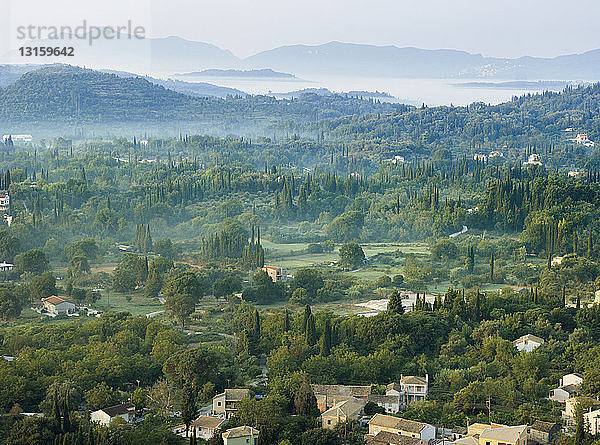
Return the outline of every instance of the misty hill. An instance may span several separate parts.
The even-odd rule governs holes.
[[[187,73],[179,74],[178,77],[223,77],[246,78],[254,78],[252,79],[261,78],[284,79],[296,79],[296,75],[281,72],[277,72],[267,68],[267,69],[240,70],[230,69],[226,70],[220,69],[210,69]]]
[[[121,77],[113,74],[63,65],[56,65],[26,73],[16,82],[0,91],[0,121],[9,122],[156,122],[184,121],[191,122],[253,122],[260,121],[265,124],[289,120],[303,122],[376,112],[389,112],[397,109],[397,105],[381,103],[338,95],[326,96],[306,95],[299,99],[291,100],[280,100],[265,96],[230,97],[223,99],[212,97],[195,97],[170,90],[140,77]]]
[[[274,69],[304,74],[319,74],[353,76],[423,78],[476,78],[480,77],[508,79],[558,79],[573,80],[577,79],[592,80],[600,79],[600,49],[584,53],[547,58],[523,57],[516,59],[484,57],[483,55],[454,50],[428,50],[409,47],[401,48],[394,46],[380,46],[335,42],[330,42],[325,44],[316,46],[302,45],[283,46],[256,54],[243,61],[250,66],[269,66]]]

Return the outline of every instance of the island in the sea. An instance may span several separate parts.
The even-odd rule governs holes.
[[[184,77],[225,77],[248,78],[256,79],[257,78],[270,78],[296,80],[296,76],[288,73],[278,72],[268,68],[263,69],[242,70],[230,69],[208,69],[200,71],[180,74],[177,76]]]

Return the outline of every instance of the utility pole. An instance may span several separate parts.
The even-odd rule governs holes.
[[[488,409],[488,422],[490,425],[491,427],[491,396],[488,396],[488,399],[486,404]]]

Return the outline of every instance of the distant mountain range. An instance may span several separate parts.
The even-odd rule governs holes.
[[[281,79],[292,80],[297,79],[295,75],[287,73],[273,71],[272,69],[267,68],[263,69],[244,70],[228,69],[227,70],[221,69],[208,69],[194,72],[178,74],[177,77],[218,77],[260,79]]]
[[[320,45],[297,45],[283,46],[261,52],[243,59],[237,57],[229,51],[207,43],[191,41],[176,37],[167,37],[138,40],[98,40],[93,46],[81,45],[75,49],[76,58],[63,58],[65,63],[98,68],[107,68],[146,73],[153,76],[187,72],[202,72],[206,70],[223,76],[229,74],[225,70],[231,70],[232,75],[241,75],[242,70],[265,70],[265,74],[271,72],[291,73],[298,76],[325,75],[352,77],[441,78],[468,79],[476,78],[508,80],[600,80],[600,49],[578,54],[565,55],[552,58],[525,57],[515,58],[498,58],[449,49],[428,50],[410,47],[384,46],[336,42],[331,42]],[[0,60],[11,61],[22,59],[14,54],[5,54]],[[30,42],[31,45],[38,43],[43,45],[49,42]]]

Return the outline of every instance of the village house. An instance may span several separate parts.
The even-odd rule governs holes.
[[[284,281],[286,281],[288,278],[286,269],[282,267],[269,266],[265,266],[261,269],[266,272],[268,276],[272,279],[273,282]]]
[[[600,402],[596,399],[591,397],[581,396],[577,396],[569,399],[565,402],[565,409],[561,413],[565,426],[575,426],[576,408],[579,403],[580,404],[585,407],[589,409],[594,410],[600,408]]]
[[[395,414],[399,412],[403,406],[401,402],[400,396],[396,395],[389,395],[371,394],[368,398],[368,402],[372,402],[385,409],[387,414]]]
[[[551,444],[556,436],[560,431],[560,425],[556,423],[551,422],[547,422],[536,420],[528,429],[528,439],[532,442],[542,445],[547,445]]]
[[[362,413],[365,405],[365,401],[358,399],[347,400],[337,403],[332,407],[321,414],[323,428],[333,429],[336,425],[353,420],[357,420]]]
[[[542,164],[542,162],[540,160],[540,155],[536,153],[534,153],[530,155],[529,154],[528,161],[523,163],[523,166],[533,165],[537,165],[541,166]]]
[[[453,444],[456,445],[479,445],[478,441],[479,437],[478,435],[470,435],[462,437],[453,440]]]
[[[247,389],[225,389],[223,393],[216,395],[213,399],[212,413],[217,416],[229,419],[231,415],[236,412],[238,403],[242,400],[250,397],[250,391]]]
[[[451,438],[453,442],[466,436],[467,434],[467,430],[464,426],[456,425],[451,431]]]
[[[4,261],[0,263],[0,271],[3,272],[12,271],[14,268],[14,264],[8,263]]]
[[[349,400],[362,400],[366,403],[368,402],[371,391],[371,386],[356,386],[334,385],[324,385],[312,384],[311,387],[316,398],[318,407],[321,413],[322,413],[331,408],[337,403]]]
[[[188,429],[186,436],[186,424],[180,425],[172,429],[173,433],[183,437],[187,437],[192,436],[195,429],[196,437],[208,440],[214,436],[215,432],[223,427],[228,421],[228,420],[221,417],[205,416],[200,416],[193,421]]]
[[[527,445],[527,425],[521,425],[519,426],[514,426],[494,427],[485,429],[479,436],[478,443],[480,445]]]
[[[569,399],[577,395],[579,386],[583,383],[583,377],[581,374],[573,373],[565,375],[560,379],[560,383],[558,387],[552,390],[550,394],[549,399],[557,402],[564,403]]]
[[[416,438],[428,443],[436,438],[436,428],[432,425],[428,424],[377,413],[368,423],[369,427],[369,435],[374,436],[383,431],[389,432],[409,437]]]
[[[473,157],[474,160],[478,161],[487,162],[488,158],[487,155],[483,154],[475,154]]]
[[[596,435],[600,434],[600,409],[588,412],[583,414],[584,421],[588,426],[588,430],[591,435]]]
[[[91,412],[90,417],[91,422],[105,426],[109,425],[111,421],[117,417],[121,417],[128,423],[132,422],[136,419],[137,413],[135,407],[131,401],[123,404],[113,406]]]
[[[77,308],[75,304],[60,297],[56,296],[50,296],[42,299],[43,304],[43,308],[49,313],[55,316],[62,314],[71,314],[77,312]]]
[[[592,147],[595,145],[594,142],[589,139],[587,134],[585,133],[579,133],[572,141],[578,144],[584,145],[584,146],[588,147]]]
[[[489,158],[494,158],[496,157],[503,158],[504,156],[503,152],[498,150],[494,150],[489,153]]]
[[[414,402],[421,402],[426,399],[428,392],[429,379],[427,373],[425,377],[415,376],[407,376],[401,375],[400,383],[391,383],[387,385],[386,391],[386,395],[391,396],[399,396],[401,406],[404,407]]]
[[[256,429],[250,426],[242,426],[234,428],[228,430],[222,434],[224,445],[257,445],[260,432]]]
[[[530,352],[534,350],[540,346],[544,343],[544,339],[531,334],[527,334],[512,342],[513,344],[519,351]]]
[[[10,205],[10,197],[8,193],[6,192],[0,192],[0,211],[6,211],[9,209]]]

